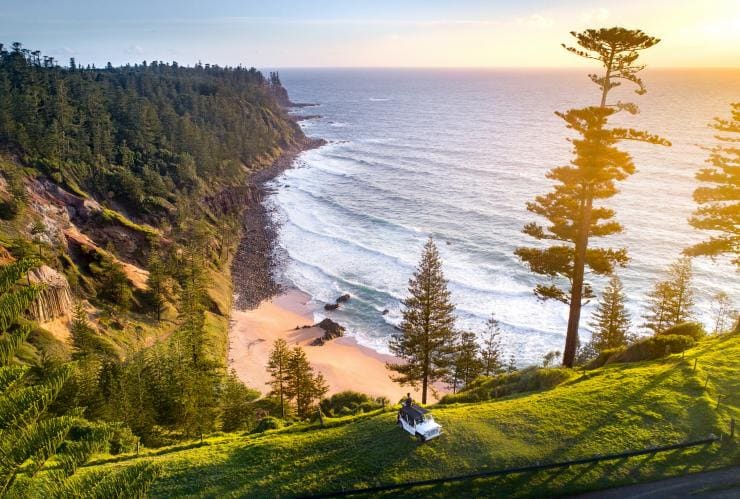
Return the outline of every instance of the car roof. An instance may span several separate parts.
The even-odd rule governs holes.
[[[429,411],[423,408],[416,405],[409,406],[404,406],[401,408],[401,412],[415,418],[421,417],[429,412]]]

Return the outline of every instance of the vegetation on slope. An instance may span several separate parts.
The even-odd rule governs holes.
[[[547,391],[514,395],[490,402],[439,406],[433,410],[435,419],[443,425],[444,435],[421,446],[395,426],[394,413],[385,413],[332,428],[298,433],[291,428],[254,436],[233,434],[206,440],[205,445],[185,450],[163,450],[137,458],[161,463],[164,476],[153,488],[154,496],[255,497],[289,496],[463,474],[475,471],[562,460],[670,444],[727,432],[729,417],[738,415],[740,382],[736,375],[740,366],[740,335],[736,334],[706,339],[684,354],[650,362],[611,365],[571,379]],[[727,442],[680,451],[550,472],[468,482],[447,487],[406,491],[406,495],[483,494],[530,495],[572,492],[702,470],[739,462],[738,445]],[[716,411],[717,393],[727,394]],[[711,378],[705,391],[704,387],[707,373]]]

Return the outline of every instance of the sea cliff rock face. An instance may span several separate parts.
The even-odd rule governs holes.
[[[71,291],[68,282],[64,276],[50,267],[44,265],[38,268],[32,269],[28,274],[28,279],[31,284],[39,284],[44,286],[36,300],[34,301],[29,310],[32,318],[40,322],[45,322],[71,313],[73,304]]]

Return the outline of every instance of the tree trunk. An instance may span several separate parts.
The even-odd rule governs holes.
[[[592,205],[592,198],[591,193],[587,191],[586,195],[587,197],[583,210],[578,239],[575,248],[573,276],[573,280],[571,288],[569,315],[564,352],[563,353],[563,364],[565,367],[572,368],[575,360],[576,351],[578,344],[578,334],[582,301],[586,253],[588,242],[588,232],[590,224]]]

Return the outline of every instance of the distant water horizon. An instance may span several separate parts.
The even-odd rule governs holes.
[[[315,117],[299,122],[307,135],[328,140],[328,145],[300,154],[292,168],[271,182],[274,191],[266,200],[280,226],[277,249],[283,262],[276,278],[312,296],[316,319],[327,316],[339,321],[358,342],[386,354],[388,339],[401,319],[401,302],[425,240],[431,235],[438,244],[457,311],[458,327],[480,332],[492,312],[502,324],[504,346],[521,365],[539,362],[547,351],[562,350],[568,311],[561,302],[538,302],[531,289],[544,279],[529,272],[513,253],[517,246],[536,244],[520,230],[536,217],[526,210],[526,202],[550,189],[546,171],[571,160],[569,133],[554,111],[597,104],[598,90],[587,78],[588,69],[454,69],[283,69],[279,74],[293,101],[317,105],[296,110],[296,114]],[[740,70],[689,70],[657,69],[643,72],[649,93],[642,97],[624,91],[616,98],[640,104],[641,114],[617,118],[619,123],[665,136],[674,144],[669,148],[639,144],[622,144],[633,156],[638,172],[620,185],[621,192],[604,204],[615,209],[626,231],[618,236],[592,239],[593,246],[627,247],[632,261],[618,273],[624,282],[635,331],[640,333],[646,294],[685,247],[708,236],[690,228],[686,219],[696,207],[691,196],[697,184],[693,177],[708,155],[702,148],[716,144],[708,124],[715,116],[728,117],[731,102],[740,100]],[[697,317],[709,327],[712,295],[722,289],[737,303],[740,287],[737,270],[724,258],[714,260],[694,259]],[[322,306],[347,292],[354,298],[338,311],[325,313]],[[587,341],[594,301],[584,308],[581,324],[581,341]],[[603,277],[591,280],[598,295],[605,285]]]

